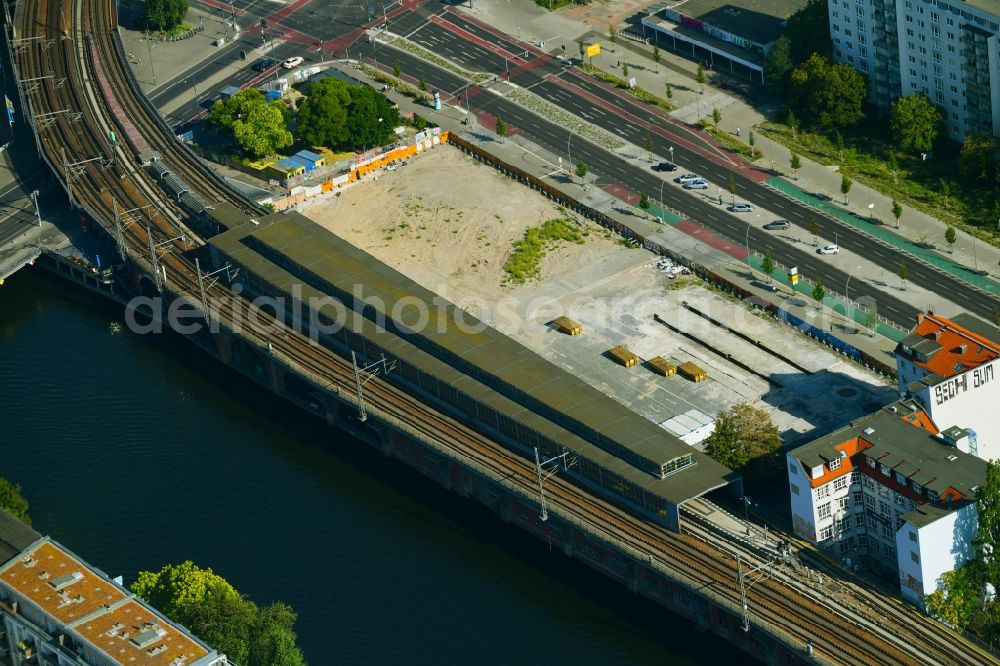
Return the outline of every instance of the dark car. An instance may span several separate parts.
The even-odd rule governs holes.
[[[252,69],[258,72],[263,72],[268,70],[278,65],[278,63],[276,60],[269,58],[264,58],[260,60],[253,64]]]
[[[790,223],[786,220],[778,219],[763,225],[764,230],[785,230],[790,228]]]
[[[653,166],[652,168],[654,171],[665,172],[673,172],[677,170],[677,165],[671,162],[667,161],[665,162],[661,162]]]

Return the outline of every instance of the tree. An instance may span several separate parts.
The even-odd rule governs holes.
[[[986,184],[994,182],[997,171],[997,162],[996,157],[999,141],[988,132],[979,132],[966,135],[959,156],[959,173],[968,184],[978,183]]]
[[[617,40],[617,32],[613,25],[609,24],[608,29],[608,33],[609,41],[611,45],[611,51],[615,53],[615,47]]]
[[[838,158],[840,161],[844,161],[844,155],[845,143],[842,135],[839,130],[834,130],[833,141],[834,146],[838,153]]]
[[[504,138],[506,134],[506,126],[501,116],[497,115],[496,120],[496,133],[500,138],[502,143],[504,142]]]
[[[575,170],[576,175],[583,181],[588,171],[586,164],[583,162],[582,158],[578,158]]]
[[[954,226],[948,225],[945,231],[944,238],[949,247],[949,253],[953,252],[953,246],[957,239],[957,234]]]
[[[786,123],[792,130],[793,139],[797,134],[797,130],[801,123],[799,119],[791,108],[788,108],[786,119]]]
[[[748,144],[750,148],[751,155],[751,159],[755,158],[757,153],[755,146],[755,133],[751,130],[748,135]]]
[[[813,244],[816,245],[818,244],[818,239],[821,231],[820,226],[817,220],[813,216],[810,220],[810,232],[813,237]]]
[[[188,10],[188,0],[148,0],[145,4],[145,20],[146,28],[150,30],[171,31],[182,24]]]
[[[731,195],[732,204],[736,205],[735,204],[735,182],[733,172],[729,172],[729,191]]]
[[[981,584],[982,578],[980,568],[973,561],[957,569],[945,572],[937,581],[937,589],[925,598],[928,613],[952,625],[964,628],[973,624],[988,602],[985,593],[985,586]]]
[[[815,284],[811,295],[818,303],[822,303],[823,299],[824,299],[826,294],[826,290],[821,280],[817,279]]]
[[[0,476],[0,509],[4,510],[15,518],[30,526],[31,520],[28,511],[29,506],[27,501],[22,495],[22,489],[20,484],[13,484]]]
[[[268,101],[258,89],[248,88],[228,99],[216,101],[209,116],[210,122],[222,134],[230,134],[243,152],[255,157],[268,155],[292,144],[293,138],[287,127],[289,112],[280,100]]]
[[[717,129],[722,117],[721,112],[718,108],[713,108],[712,112],[712,116],[713,122]]]
[[[665,86],[665,93],[668,100],[672,100],[673,96],[673,91],[672,87],[670,83],[666,83]]]
[[[393,72],[396,79],[400,78],[401,74],[401,67],[400,62],[396,61],[393,66]]]
[[[786,91],[789,77],[796,64],[791,60],[791,42],[787,34],[781,36],[775,43],[770,52],[766,55],[764,63],[764,76],[766,88],[771,92],[777,94],[782,94]]]
[[[622,74],[623,78],[627,79],[629,75],[629,69],[627,63],[622,63]]]
[[[866,325],[872,332],[872,336],[874,336],[878,322],[878,316],[877,302],[872,300],[866,314]]]
[[[848,194],[852,187],[853,183],[850,178],[846,174],[842,174],[842,179],[840,189],[845,198],[845,205],[849,203],[848,198]]]
[[[655,71],[658,75],[658,66],[660,62],[661,58],[661,54],[657,44],[653,44],[653,57],[655,65]]]
[[[904,292],[906,289],[906,282],[908,278],[908,267],[906,262],[899,262],[898,267],[898,275],[901,280],[901,288]]]
[[[696,81],[700,87],[700,91],[703,95],[704,91],[704,85],[706,81],[706,75],[703,66],[698,63],[696,73]]]
[[[586,49],[585,45],[583,41],[584,40],[579,40],[578,43],[579,51],[579,55],[581,60],[585,57]]]
[[[167,565],[158,572],[141,571],[131,587],[132,591],[177,623],[182,624],[233,661],[248,666],[305,666],[305,661],[297,645],[293,625],[297,617],[290,607],[279,602],[262,609],[238,593],[226,580],[209,569],[201,569],[189,561],[176,565]]]
[[[297,127],[300,138],[312,145],[334,148],[348,141],[349,137],[347,121],[351,98],[347,82],[330,77],[316,82],[310,86],[309,95],[299,106],[297,117]]]
[[[418,83],[418,87],[420,91],[426,93],[428,89],[428,84],[426,80],[422,74]]]
[[[771,421],[767,413],[747,403],[738,403],[727,410],[720,411],[717,415],[713,433],[705,440],[704,452],[718,462],[733,470],[743,468],[752,460],[773,456],[779,451],[781,445],[779,431]]]
[[[350,103],[347,109],[347,127],[349,138],[348,145],[354,149],[385,145],[395,133],[395,129],[400,123],[399,110],[382,94],[371,86],[363,85],[349,85],[348,89],[350,96]]]
[[[644,146],[649,155],[649,159],[652,160],[653,154],[654,144],[652,139],[648,131],[645,135],[644,142]]]
[[[823,130],[849,126],[857,123],[865,117],[863,105],[867,95],[865,79],[851,66],[840,63],[832,63],[824,57],[814,53],[791,73],[790,80],[789,97],[793,106]]]
[[[831,57],[833,48],[829,23],[828,7],[826,0],[809,0],[805,7],[789,17],[784,33],[790,41],[790,57],[794,63],[799,64],[803,62],[814,53],[827,58]]]
[[[639,204],[640,208],[647,211],[650,207],[650,201],[647,192],[642,192],[640,196]]]
[[[790,165],[793,170],[796,181],[798,178],[798,171],[801,167],[801,158],[797,153],[793,151],[790,156]]]
[[[924,94],[917,93],[896,99],[892,104],[890,122],[890,126],[897,144],[904,150],[916,153],[930,151],[937,139],[943,115]]]
[[[948,181],[943,178],[939,179],[939,189],[942,201],[942,205],[947,208],[949,205],[949,200],[951,191],[951,187]]]
[[[775,269],[775,262],[769,249],[766,249],[761,262],[761,269],[767,276],[769,284],[772,280],[772,274]]]
[[[987,463],[986,482],[977,489],[978,534],[973,543],[974,559],[982,565],[986,581],[996,590],[1000,590],[1000,462],[994,460]]]
[[[893,198],[891,211],[896,221],[895,227],[898,229],[900,226],[899,220],[903,212],[903,209],[899,202],[894,199]]]

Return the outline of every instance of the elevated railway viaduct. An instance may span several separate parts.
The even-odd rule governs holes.
[[[39,151],[93,230],[119,249],[128,286],[201,318],[207,325],[187,337],[211,354],[288,400],[314,411],[451,488],[493,507],[501,518],[513,522],[632,589],[697,622],[768,663],[918,664],[997,663],[994,657],[913,610],[883,599],[861,585],[849,585],[852,603],[836,602],[782,566],[752,586],[743,585],[743,567],[765,566],[774,559],[770,551],[723,538],[689,513],[683,523],[668,518],[669,501],[679,507],[681,498],[663,490],[696,469],[711,469],[711,462],[645,451],[638,458],[593,434],[583,415],[560,420],[547,410],[560,408],[555,394],[544,406],[531,405],[493,378],[460,367],[426,344],[409,342],[395,330],[375,331],[371,317],[363,317],[359,328],[312,345],[309,331],[281,325],[288,313],[259,308],[237,293],[236,285],[284,292],[294,280],[319,293],[337,292],[328,274],[269,234],[303,222],[287,218],[270,221],[259,236],[238,223],[229,225],[232,236],[206,237],[214,211],[229,210],[232,219],[265,216],[227,188],[177,142],[141,95],[124,64],[111,0],[26,0],[16,5],[13,20],[7,5],[7,40],[18,80],[23,115],[32,121]],[[540,496],[536,465],[524,455],[535,444],[549,455],[569,450],[597,466],[548,478]],[[400,359],[399,377],[372,377],[359,392],[356,367],[344,356],[350,350]],[[205,278],[200,262],[242,266],[243,282]],[[162,171],[147,166],[165,163],[177,183],[164,190]],[[703,491],[729,480],[723,470],[714,469]],[[634,486],[664,501],[653,501],[625,484],[630,479]],[[346,270],[339,279],[362,279]],[[508,415],[505,425],[489,411]],[[462,390],[449,399],[447,386]]]

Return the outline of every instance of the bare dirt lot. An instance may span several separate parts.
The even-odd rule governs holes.
[[[710,416],[744,400],[769,412],[788,442],[814,437],[892,400],[895,394],[876,377],[791,328],[749,311],[746,307],[684,277],[673,279],[654,263],[657,258],[647,250],[627,248],[598,227],[588,226],[582,243],[560,241],[541,258],[539,279],[512,285],[502,267],[527,229],[566,215],[544,197],[445,145],[410,160],[408,165],[352,187],[337,197],[305,209],[306,214],[336,233],[653,421],[659,422],[695,408]],[[644,360],[660,355],[676,365],[690,360],[709,372],[708,380],[696,384],[680,376],[660,377],[641,364],[625,369],[607,357],[608,349],[623,344]],[[558,315],[567,315],[583,325],[583,335],[566,336],[548,325]],[[713,324],[694,311],[705,313],[767,347],[762,349]],[[668,322],[673,329],[656,320],[655,315]]]
[[[471,298],[494,302],[508,295],[537,290],[537,283],[512,284],[503,268],[511,254],[514,242],[522,239],[526,231],[549,220],[568,217],[556,205],[538,194],[449,147],[442,146],[414,158],[396,170],[355,185],[336,197],[302,211],[335,233],[432,290],[454,299]],[[584,243],[555,242],[540,260],[540,278],[548,281],[608,254],[629,251],[593,224],[581,227]]]

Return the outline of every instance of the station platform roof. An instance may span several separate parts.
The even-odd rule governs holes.
[[[605,394],[480,321],[298,213],[268,215],[257,225],[240,225],[210,240],[219,253],[287,294],[297,284],[304,298],[332,296],[340,300],[348,311],[359,312],[367,305],[366,317],[343,317],[349,330],[359,325],[363,336],[468,395],[655,494],[677,504],[737,480],[739,476]],[[383,318],[389,325],[380,328],[371,320]],[[657,472],[666,469],[665,479]]]

